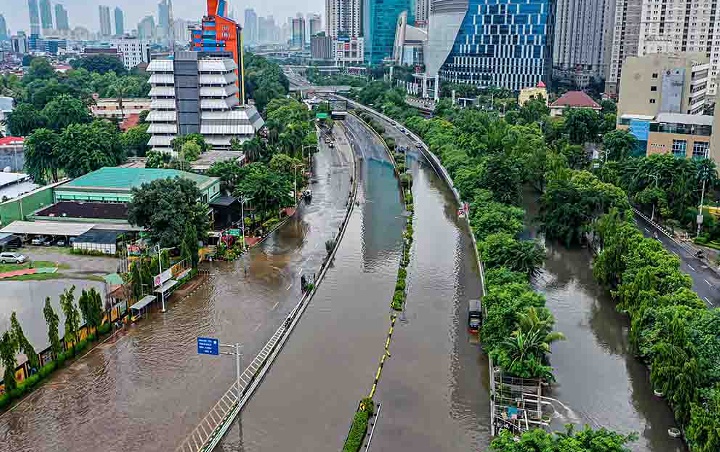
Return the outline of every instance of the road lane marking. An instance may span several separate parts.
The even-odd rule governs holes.
[[[648,228],[644,228],[645,231],[649,233],[650,232]]]
[[[688,266],[692,271],[696,271],[689,263]]]
[[[279,305],[279,301],[275,303],[272,308],[271,311],[274,311],[277,307]]]
[[[287,288],[286,290],[289,291],[292,286],[292,282]]]
[[[262,324],[260,323],[258,323],[254,330],[255,332],[260,328]]]
[[[706,302],[710,303],[710,299],[709,301],[708,297],[703,297]]]
[[[711,283],[707,281],[709,280],[705,279],[703,280],[711,287],[713,287]]]

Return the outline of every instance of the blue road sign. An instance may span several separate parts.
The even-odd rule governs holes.
[[[197,337],[197,354],[215,355],[219,355],[219,343],[218,339],[213,338]]]

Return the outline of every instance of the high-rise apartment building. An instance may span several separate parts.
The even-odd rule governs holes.
[[[470,5],[460,0],[432,0],[427,49],[424,55],[428,76],[438,75],[441,79],[458,83],[465,83],[483,87],[499,87],[515,90],[535,86],[549,77],[552,59],[552,2],[548,0],[508,0],[500,3],[495,0],[473,0]]]
[[[117,6],[114,10],[114,15],[115,35],[121,38],[124,34],[124,15],[122,10]]]
[[[32,37],[32,35],[39,36],[41,31],[40,26],[40,17],[38,4],[38,0],[28,0],[28,5],[30,24],[30,33]]]
[[[169,37],[170,33],[170,20],[172,4],[172,0],[161,0],[158,5],[158,31],[157,29],[158,38],[163,39]]]
[[[55,20],[56,26],[55,28],[59,31],[69,31],[70,27],[69,26],[69,20],[67,11],[62,4],[55,4]]]
[[[617,94],[619,83],[622,77],[622,69],[625,58],[633,56],[641,56],[655,53],[704,52],[710,59],[710,79],[707,91],[713,96],[717,91],[717,79],[720,63],[720,1],[715,0],[615,0],[615,24],[610,49],[611,57],[606,80],[606,91],[612,94]]]
[[[364,58],[366,63],[375,64],[382,62],[386,58],[392,58],[395,39],[397,21],[399,16],[402,12],[407,11],[409,16],[407,21],[414,22],[414,17],[410,17],[410,13],[414,14],[414,10],[411,11],[411,0],[364,0],[363,7],[363,22]]]
[[[111,23],[110,16],[110,9],[108,6],[100,5],[99,8],[100,36],[107,37],[112,35]]]
[[[11,36],[11,49],[14,53],[23,54],[27,54],[29,51],[29,44],[28,39],[25,33],[21,31],[16,35]]]
[[[153,42],[155,39],[155,29],[156,31],[155,21],[153,16],[146,16],[138,23],[138,31],[137,29],[139,39]]]
[[[50,0],[39,0],[39,9],[41,22],[41,26],[43,30],[52,30],[53,28],[52,8],[51,7]]]
[[[258,43],[258,18],[256,13],[253,8],[249,8],[244,10],[244,17],[243,40],[245,45],[254,45]]]
[[[147,70],[150,74],[151,92],[151,110],[146,121],[150,123],[148,132],[151,136],[149,147],[158,152],[173,153],[171,142],[176,136],[197,133],[202,134],[208,144],[218,150],[230,150],[232,138],[244,141],[252,138],[264,123],[254,106],[239,104],[237,78],[238,66],[228,52],[175,52],[173,59],[155,59],[148,66]]]
[[[239,90],[234,94],[243,104],[245,99],[243,72],[242,29],[236,22],[228,17],[227,4],[225,0],[207,0],[207,15],[202,18],[202,26],[191,31],[191,50],[208,53],[224,53],[230,55],[235,64],[236,84]]]
[[[0,15],[0,41],[5,41],[9,39],[7,25],[5,18],[1,13]]]
[[[430,0],[415,0],[415,9],[414,13],[415,19],[415,25],[419,27],[426,27],[428,22],[430,10]]]
[[[361,0],[326,0],[326,33],[333,38],[344,37],[354,38],[362,36],[362,5]],[[393,28],[395,21],[393,18]]]
[[[309,40],[311,36],[314,36],[323,31],[322,24],[322,20],[320,14],[309,14],[308,17],[308,29],[309,31],[307,39]]]
[[[611,4],[614,8],[614,0],[556,0],[554,40],[553,41],[553,78],[572,82],[579,87],[584,88],[590,83],[591,79],[604,77],[606,71],[605,54],[606,35],[607,31],[612,25]]]
[[[291,19],[291,38],[290,42],[291,48],[296,49],[303,49],[305,45],[306,40],[305,36],[306,26],[305,19],[299,12],[296,17]]]

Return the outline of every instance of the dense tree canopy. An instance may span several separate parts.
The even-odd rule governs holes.
[[[273,99],[281,97],[288,93],[289,87],[289,82],[279,65],[264,58],[250,53],[245,53],[244,58],[246,97],[254,99],[258,111],[263,112],[268,103]]]
[[[187,227],[195,227],[198,240],[202,240],[206,237],[209,226],[209,220],[207,216],[207,205],[201,202],[201,193],[193,181],[183,178],[161,179],[146,183],[139,187],[132,190],[133,198],[128,210],[128,217],[131,224],[144,227],[154,243],[158,243],[164,248],[180,247]]]
[[[74,178],[106,166],[115,166],[125,161],[125,156],[116,127],[108,121],[96,120],[89,124],[72,124],[63,130],[58,140],[56,150],[58,163],[67,176]]]
[[[71,61],[71,64],[74,69],[84,69],[90,72],[96,72],[100,74],[104,74],[109,72],[113,72],[119,75],[125,74],[127,72],[120,57],[103,54],[98,54],[96,55],[88,55]]]
[[[25,170],[36,182],[40,183],[49,181],[54,182],[58,181],[60,165],[58,161],[57,145],[59,137],[55,132],[49,129],[41,128],[35,130],[25,141]]]

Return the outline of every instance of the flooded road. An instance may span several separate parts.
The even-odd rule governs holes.
[[[389,321],[389,309],[401,248],[402,212],[395,178],[388,164],[378,162],[383,153],[374,136],[367,134],[353,117],[346,121],[363,157],[359,198],[365,201],[356,209],[335,261],[335,267],[345,269],[328,275],[283,352],[238,422],[234,425],[218,449],[225,451],[244,452],[288,450],[336,451],[341,449],[359,399],[367,395],[381,355]],[[407,310],[399,316],[390,350],[392,354],[385,366],[375,399],[383,405],[371,449],[380,451],[455,450],[474,450],[488,444],[489,406],[486,381],[486,363],[480,359],[479,345],[470,343],[465,327],[468,298],[478,298],[481,291],[478,270],[472,258],[472,247],[468,234],[456,223],[454,202],[450,193],[431,170],[414,162],[416,217],[414,254],[408,271],[409,292]]]
[[[392,168],[383,150],[350,118],[347,123],[361,150],[358,193],[361,204],[355,208],[334,261],[334,267],[330,270],[280,355],[256,393],[217,449],[223,451],[270,451],[291,450],[320,452],[341,450],[358,400],[368,394],[383,346],[389,323],[390,304],[401,251],[401,234],[404,223],[398,187]]]
[[[225,392],[234,379],[234,360],[226,357],[197,356],[195,342],[197,336],[211,336],[230,343],[243,342],[245,357],[254,356],[295,305],[300,295],[300,275],[317,272],[326,253],[324,242],[334,236],[344,215],[346,198],[350,188],[351,156],[323,146],[315,158],[315,173],[319,182],[313,185],[313,202],[301,208],[296,216],[243,259],[232,263],[212,264],[210,281],[186,300],[168,306],[168,313],[154,312],[146,319],[128,329],[124,335],[100,345],[85,358],[56,373],[52,379],[9,412],[0,417],[0,451],[31,450],[54,451],[83,450],[133,451],[172,451]]]
[[[556,404],[557,416],[551,426],[556,430],[562,430],[565,423],[572,423],[581,428],[585,423],[595,428],[604,427],[623,433],[636,432],[640,438],[630,446],[635,451],[677,452],[686,450],[681,440],[669,438],[667,428],[675,426],[673,414],[665,401],[654,396],[650,385],[648,369],[634,357],[628,338],[629,320],[615,310],[615,304],[606,291],[598,285],[592,273],[590,251],[582,249],[569,250],[558,244],[546,243],[548,254],[545,266],[533,282],[534,287],[546,296],[547,306],[556,318],[556,330],[563,332],[568,340],[553,343],[551,359],[557,381],[548,395],[562,402],[566,407]],[[525,199],[529,217],[535,214],[534,195],[526,193]]]
[[[392,356],[386,363],[375,400],[383,404],[372,441],[372,450],[381,452],[448,451],[484,450],[489,443],[489,387],[487,378],[487,364],[476,341],[472,344],[467,328],[468,300],[480,298],[481,283],[469,234],[464,223],[457,219],[456,203],[450,191],[429,166],[421,166],[411,157],[410,161],[414,176],[413,197],[415,202],[414,241],[411,260],[408,270],[408,296],[405,310],[396,324],[391,350]]]

